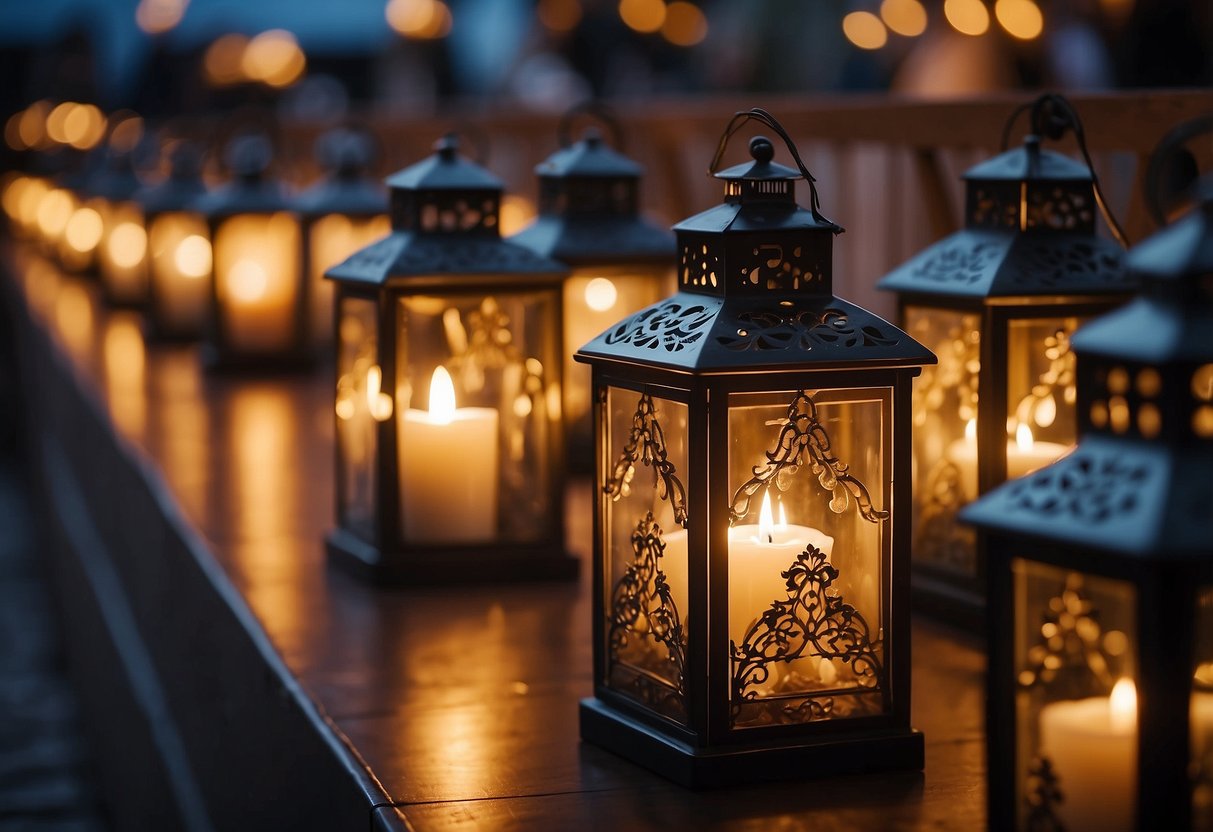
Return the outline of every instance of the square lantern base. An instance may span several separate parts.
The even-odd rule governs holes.
[[[948,580],[923,572],[911,572],[911,603],[913,612],[936,621],[973,633],[985,633],[986,621],[986,605],[984,596],[976,590],[960,586]]]
[[[783,780],[799,780],[896,770],[921,771],[924,764],[924,739],[919,731],[870,733],[859,737],[825,737],[809,740],[802,737],[780,743],[757,746],[733,745],[711,749],[698,748],[671,738],[616,710],[597,698],[582,699],[580,710],[580,731],[582,739],[604,748],[684,786],[695,789]]]
[[[581,559],[559,549],[553,550],[547,547],[489,544],[482,548],[452,549],[427,553],[423,550],[412,553],[406,558],[383,551],[343,529],[336,529],[326,534],[326,548],[331,561],[341,568],[371,582],[384,585],[421,586],[508,582],[574,581],[580,576]]]

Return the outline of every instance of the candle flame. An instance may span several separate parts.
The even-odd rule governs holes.
[[[232,267],[229,274],[228,284],[231,295],[239,301],[248,302],[255,302],[265,296],[269,287],[269,279],[262,264],[254,260],[248,259],[240,259]]]
[[[781,499],[779,506],[779,520],[776,529],[782,531],[786,531],[788,523],[787,522],[785,507]]]
[[[450,424],[454,417],[456,408],[455,395],[452,380],[447,370],[440,364],[433,373],[430,387],[429,410],[431,421],[438,424]]]
[[[758,529],[758,542],[773,543],[773,537],[774,525],[772,511],[770,503],[770,496],[769,491],[764,492],[764,496],[760,511]]]
[[[201,278],[209,275],[212,265],[210,241],[199,235],[195,234],[187,236],[178,244],[173,257],[173,262],[176,268],[181,275],[188,278]]]
[[[1132,730],[1136,724],[1137,718],[1137,696],[1135,684],[1131,678],[1123,677],[1117,681],[1112,690],[1110,697],[1110,718],[1113,729],[1121,731]]]
[[[974,442],[976,439],[976,418],[970,418],[967,422],[964,431],[964,439],[969,442]]]
[[[1020,423],[1016,429],[1016,444],[1019,451],[1029,451],[1033,448],[1034,442],[1034,438],[1030,427],[1025,423]]]

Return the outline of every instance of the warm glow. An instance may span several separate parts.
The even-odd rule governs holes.
[[[65,128],[67,118],[78,105],[73,102],[62,102],[53,109],[46,118],[45,124],[46,134],[53,141],[63,144],[67,143]]]
[[[306,68],[306,59],[293,34],[288,31],[279,29],[264,32],[253,38],[244,49],[240,66],[246,77],[274,87],[286,87],[298,80]]]
[[[502,197],[500,205],[500,227],[502,236],[507,237],[519,232],[532,221],[536,214],[535,205],[527,198],[517,194],[507,194]]]
[[[887,32],[885,26],[877,16],[869,12],[863,11],[848,13],[844,18],[842,24],[843,31],[848,40],[859,49],[874,50],[883,47],[887,41]]]
[[[141,117],[134,115],[130,115],[116,122],[110,134],[110,147],[115,151],[121,153],[133,151],[144,135],[144,123]]]
[[[1016,429],[1015,439],[1018,450],[1023,451],[1030,451],[1034,445],[1034,438],[1030,427],[1024,423],[1020,423]]]
[[[196,234],[185,237],[178,245],[175,251],[173,261],[177,270],[182,276],[192,278],[201,278],[206,276],[210,273],[212,264],[211,245],[206,238]]]
[[[269,285],[269,279],[262,264],[255,260],[247,259],[240,259],[233,265],[227,283],[234,298],[243,302],[256,302],[265,296]]]
[[[599,277],[589,281],[585,288],[584,298],[587,306],[594,311],[603,312],[612,308],[617,300],[618,292],[613,282],[607,278]]]
[[[136,23],[141,30],[148,34],[154,35],[166,32],[174,28],[180,23],[188,4],[188,0],[141,0],[136,9],[135,15]]]
[[[782,531],[786,531],[788,525],[785,506],[781,499],[779,506],[779,520],[776,529]]]
[[[964,437],[967,442],[975,442],[976,438],[976,422],[975,418],[970,418],[967,422],[964,431]]]
[[[31,180],[23,176],[15,175],[4,187],[1,204],[5,213],[10,219],[17,220],[20,216],[20,206],[23,195]]]
[[[661,29],[665,21],[667,10],[664,0],[620,0],[618,10],[621,18],[628,27],[640,33],[654,33]]]
[[[672,44],[685,47],[693,46],[703,41],[708,34],[708,25],[704,13],[693,3],[676,0],[666,7],[665,19],[661,28],[662,36]]]
[[[75,106],[68,114],[63,125],[63,131],[66,143],[77,149],[84,150],[91,149],[104,137],[106,125],[106,118],[95,105],[87,104],[81,104]]]
[[[5,125],[4,131],[5,141],[9,148],[19,151],[26,149],[26,145],[20,133],[20,125],[23,113],[17,112],[10,116]]]
[[[452,17],[449,7],[440,0],[390,0],[385,10],[385,16],[392,29],[403,36],[416,39],[436,39],[444,37],[449,34],[452,24]]]
[[[927,13],[920,0],[883,0],[880,9],[880,16],[886,26],[895,33],[908,37],[914,37],[922,34],[927,24]]]
[[[35,147],[43,143],[46,137],[45,128],[46,119],[50,111],[50,106],[48,102],[43,100],[30,105],[22,114],[18,129],[18,134],[26,147]]]
[[[572,30],[580,22],[582,15],[580,0],[539,0],[536,12],[540,23],[550,30],[557,32],[566,32]]]
[[[45,195],[39,203],[36,214],[38,227],[47,238],[54,239],[63,233],[71,218],[73,209],[73,198],[69,192],[63,189],[54,189]],[[97,221],[99,227],[100,219],[98,214]]]
[[[433,373],[430,387],[429,414],[431,422],[438,424],[450,424],[454,417],[456,408],[455,395],[452,380],[447,370],[440,364]]]
[[[382,376],[381,368],[376,364],[367,369],[367,380],[366,397],[369,412],[376,421],[385,421],[391,417],[393,408],[392,398],[381,392]],[[449,384],[450,379],[448,374],[447,379]]]
[[[763,501],[760,510],[758,528],[758,535],[757,542],[762,543],[769,543],[773,541],[774,524],[770,502],[769,488],[764,494]]]
[[[233,33],[218,37],[208,48],[204,57],[204,68],[207,79],[214,85],[230,85],[244,80],[242,65],[245,49],[248,44],[248,38],[241,34]]]
[[[1122,677],[1113,687],[1110,698],[1110,717],[1113,730],[1120,732],[1130,731],[1134,729],[1137,721],[1137,697],[1135,683],[1129,677]]]
[[[49,188],[45,181],[39,178],[33,178],[28,180],[20,194],[17,208],[18,212],[18,221],[28,230],[32,231],[36,225],[38,210]]]
[[[997,0],[995,7],[995,14],[1000,24],[1006,32],[1017,39],[1030,40],[1037,38],[1043,30],[1043,16],[1039,7],[1031,0]]]
[[[130,268],[139,264],[145,256],[147,239],[144,229],[135,222],[121,222],[110,234],[106,246],[110,259],[115,266],[122,268]]]
[[[989,14],[984,4],[979,0],[945,0],[944,7],[945,16],[954,29],[962,34],[973,36],[983,35],[989,27]]]

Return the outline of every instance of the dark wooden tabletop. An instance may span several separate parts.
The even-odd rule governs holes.
[[[135,313],[107,311],[96,302],[95,287],[18,253],[13,264],[31,308],[65,350],[85,385],[94,387],[118,430],[160,470],[176,499],[289,668],[392,800],[377,812],[418,830],[513,829],[910,830],[970,830],[984,827],[983,656],[975,641],[919,619],[913,629],[913,724],[926,735],[926,770],[922,773],[841,778],[816,770],[801,782],[696,793],[677,786],[578,739],[578,700],[592,692],[588,562],[579,583],[419,590],[379,590],[328,566],[322,537],[333,521],[333,423],[330,369],[294,379],[215,378],[200,371],[196,347],[145,345]],[[589,561],[591,484],[580,480],[569,491],[569,547]]]

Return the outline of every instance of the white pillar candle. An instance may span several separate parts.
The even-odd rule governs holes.
[[[456,408],[453,385],[446,369],[439,365],[430,382],[430,410],[401,409],[398,443],[403,533],[406,540],[442,543],[483,543],[493,541],[497,532],[498,476],[498,411],[493,408]]]
[[[233,351],[257,353],[285,351],[292,346],[297,321],[300,286],[298,263],[298,225],[292,215],[282,212],[270,216],[246,215],[227,220],[219,227],[213,247],[215,277],[221,303],[222,326],[229,346]]]
[[[1040,712],[1041,753],[1051,761],[1063,799],[1056,811],[1067,832],[1115,832],[1134,828],[1137,754],[1137,707],[1135,686],[1131,679],[1123,678],[1114,686],[1111,696],[1057,702],[1044,706]]]
[[[1055,461],[1068,451],[1070,446],[1059,443],[1034,440],[1030,428],[1025,424],[1019,424],[1015,440],[1008,440],[1006,446],[1007,480],[1024,476]],[[966,426],[965,437],[950,444],[944,456],[958,468],[965,497],[970,500],[977,498],[977,467],[978,455],[974,421],[970,420]]]
[[[212,268],[211,247],[205,222],[201,218],[185,213],[172,213],[159,216],[152,221],[149,231],[150,259],[150,273],[156,307],[154,313],[168,331],[202,334],[209,309],[210,291],[209,279]]]

